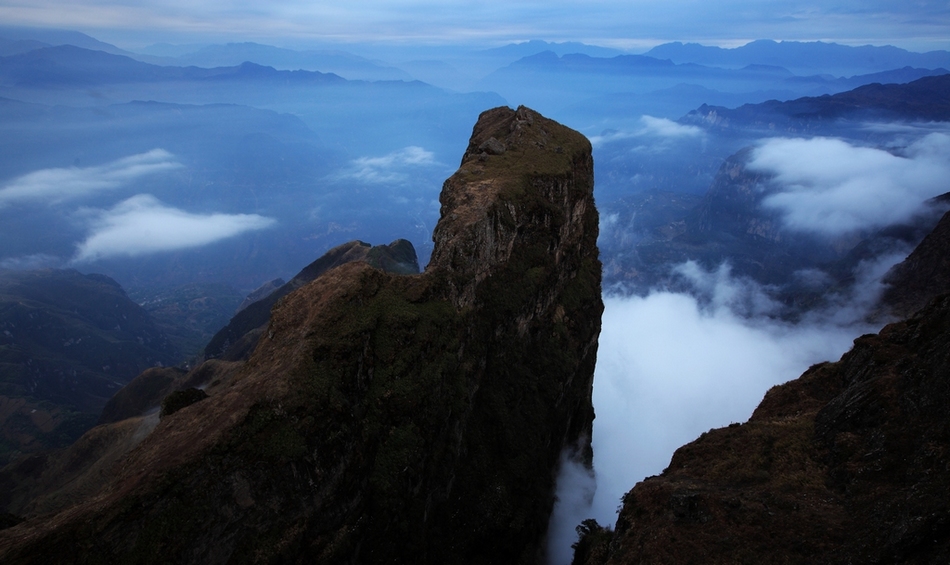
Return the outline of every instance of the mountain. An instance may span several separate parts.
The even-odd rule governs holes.
[[[904,82],[932,75],[946,74],[950,65],[922,68],[903,65],[870,74],[849,73],[848,78],[836,78],[831,76],[797,75],[784,67],[772,64],[751,64],[731,68],[687,62],[683,63],[648,55],[619,55],[611,57],[595,57],[584,54],[558,55],[551,51],[544,51],[520,59],[487,75],[479,84],[479,88],[494,91],[509,99],[524,99],[535,100],[559,111],[569,107],[585,116],[597,116],[594,109],[582,107],[612,96],[625,96],[630,99],[627,110],[640,114],[676,117],[691,109],[683,105],[694,99],[687,91],[684,96],[672,96],[682,90],[699,87],[718,92],[718,98],[731,96],[743,100],[766,100],[765,93],[779,99],[835,93],[873,82]],[[600,118],[624,116],[616,100],[600,111]],[[584,89],[578,89],[577,84],[584,84]]]
[[[169,338],[181,355],[182,360],[199,356],[203,348],[217,331],[228,322],[242,301],[242,295],[230,286],[218,283],[192,283],[176,287],[155,289],[150,291],[140,290],[130,293],[130,297],[144,308]]]
[[[179,355],[167,337],[143,309],[132,301],[115,281],[102,275],[84,275],[74,270],[0,271],[0,403],[4,407],[0,413],[0,460],[5,462],[19,454],[68,445],[92,425],[108,399],[122,386],[148,367],[176,363]]]
[[[136,418],[97,427],[76,443],[71,471],[88,470],[65,488],[88,495],[47,498],[46,512],[0,532],[0,559],[8,563],[128,561],[198,563],[253,562],[386,563],[533,563],[538,560],[554,497],[555,476],[562,450],[574,449],[590,462],[591,390],[602,308],[591,146],[584,137],[526,108],[499,108],[481,113],[457,172],[444,183],[431,261],[422,275],[395,275],[356,261],[338,266],[284,297],[273,309],[267,331],[247,363],[212,360],[194,372],[206,371],[206,397],[160,418],[156,425]],[[42,476],[46,469],[40,464],[5,474],[8,480]],[[92,452],[104,453],[113,464],[97,464]]]
[[[680,64],[689,63],[736,68],[754,64],[781,66],[800,74],[830,73],[842,76],[858,73],[869,73],[905,67],[950,68],[950,51],[938,51],[917,53],[891,46],[847,46],[834,43],[758,40],[736,48],[725,48],[689,43],[674,42],[658,45],[644,55],[662,59],[667,59]]]
[[[54,46],[69,45],[86,49],[121,55],[130,55],[130,53],[108,43],[100,41],[86,34],[77,31],[57,29],[7,26],[0,26],[0,39],[18,43],[23,46],[29,45],[50,47]]]
[[[235,314],[228,324],[216,332],[204,349],[204,358],[223,358],[227,360],[246,359],[253,351],[259,338],[266,329],[272,307],[283,297],[310,282],[328,270],[348,262],[357,261],[364,262],[384,271],[399,274],[417,274],[419,270],[418,261],[412,244],[406,240],[398,240],[388,245],[372,246],[360,241],[354,241],[333,248],[323,256],[306,267],[289,281],[259,299],[247,305]]]
[[[677,450],[666,470],[637,484],[624,498],[614,531],[588,519],[577,529],[582,536],[576,545],[574,564],[693,563],[942,563],[950,559],[950,508],[947,504],[946,485],[950,483],[950,424],[945,407],[950,400],[950,297],[944,257],[931,254],[950,245],[945,220],[896,271],[891,284],[924,280],[938,270],[943,275],[925,290],[932,300],[906,320],[885,326],[878,334],[862,335],[838,362],[816,364],[796,380],[770,389],[748,422],[712,430]],[[920,286],[913,293],[922,299]]]
[[[179,81],[223,81],[248,80],[289,84],[320,84],[344,82],[342,78],[335,75],[311,71],[279,71],[273,68],[244,61],[237,65],[209,69],[194,67],[161,66],[140,62],[126,56],[85,49],[70,45],[44,48],[0,59],[0,76],[4,83],[20,86],[56,86]]]
[[[724,160],[702,198],[667,192],[645,191],[601,204],[609,224],[605,224],[600,244],[605,253],[605,282],[642,295],[654,288],[678,288],[683,282],[673,267],[691,259],[711,270],[727,261],[734,274],[774,287],[791,308],[812,307],[853,280],[860,263],[899,249],[911,250],[934,228],[947,207],[946,198],[936,198],[918,215],[884,228],[837,234],[821,234],[789,229],[778,210],[763,205],[778,190],[772,173],[749,166],[754,152],[768,138],[787,135],[840,136],[862,147],[879,147],[901,156],[890,134],[879,134],[867,127],[867,121],[950,122],[950,75],[923,78],[907,84],[868,85],[840,94],[782,102],[772,101],[732,109],[703,106],[678,121],[684,127],[701,127],[711,135],[720,135],[746,146]],[[823,286],[795,274],[815,268],[830,275]]]
[[[950,100],[946,97],[950,89],[950,74],[944,73],[937,76],[921,78],[905,84],[870,84],[845,92],[817,97],[805,97],[783,102],[774,100],[758,104],[748,104],[732,109],[704,105],[688,114],[680,121],[723,131],[754,128],[787,133],[799,133],[810,132],[820,128],[827,130],[835,121],[893,121],[902,120],[925,121],[950,121]]]
[[[560,56],[572,54],[581,54],[596,57],[611,57],[622,55],[621,51],[615,49],[575,42],[549,42],[541,40],[532,40],[518,43],[514,43],[480,52],[484,56],[498,58],[507,58],[512,61],[545,52],[550,52]]]
[[[903,316],[907,316],[921,308],[934,296],[950,288],[950,222],[950,211],[944,215],[931,233],[927,235],[908,257],[891,269],[883,281],[888,285],[881,300],[893,313]]]
[[[412,80],[412,76],[400,69],[339,50],[317,50],[298,51],[254,43],[246,42],[207,46],[192,52],[172,59],[168,58],[161,59],[165,65],[172,64],[179,66],[219,67],[238,66],[246,61],[280,70],[305,70],[336,74],[350,80]]]

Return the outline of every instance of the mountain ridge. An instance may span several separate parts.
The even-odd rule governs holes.
[[[554,496],[555,471],[563,448],[576,447],[589,456],[592,378],[602,308],[590,145],[584,137],[526,108],[489,110],[480,115],[459,170],[445,184],[432,261],[422,275],[393,275],[361,262],[348,262],[326,272],[276,304],[265,337],[245,364],[211,360],[195,371],[205,371],[210,396],[163,418],[142,442],[110,468],[111,478],[94,495],[60,511],[56,519],[37,517],[0,532],[0,556],[13,563],[62,558],[65,547],[74,562],[93,562],[108,554],[117,560],[200,562],[268,562],[310,560],[322,562],[534,563],[538,558]],[[95,428],[94,433],[115,429],[121,422]]]

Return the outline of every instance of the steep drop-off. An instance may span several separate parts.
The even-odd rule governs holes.
[[[38,516],[0,532],[0,560],[11,563],[49,563],[65,559],[77,563],[276,563],[536,563],[552,503],[556,468],[563,447],[579,443],[589,453],[592,380],[602,308],[590,144],[580,135],[527,109],[496,108],[480,115],[459,170],[445,183],[432,260],[422,275],[394,275],[355,261],[330,270],[277,302],[265,333],[247,363],[211,362],[209,396],[166,416],[136,448],[107,471],[112,477],[97,493],[52,515]]]
[[[803,564],[894,563],[930,564],[950,562],[950,417],[950,296],[947,282],[945,252],[950,241],[946,215],[937,227],[888,277],[893,286],[884,303],[898,312],[929,299],[925,306],[908,319],[884,327],[878,334],[861,336],[839,362],[816,364],[796,380],[771,388],[748,422],[713,430],[677,450],[663,474],[643,480],[625,495],[614,532],[588,520],[581,526],[574,564],[782,563]]]

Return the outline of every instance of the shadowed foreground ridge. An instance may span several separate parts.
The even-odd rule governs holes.
[[[98,493],[53,515],[39,516],[0,532],[0,561],[7,563],[167,563],[536,563],[553,501],[556,466],[563,447],[581,441],[586,452],[592,419],[591,390],[602,308],[590,145],[584,137],[525,108],[497,108],[481,114],[459,170],[445,183],[432,260],[422,275],[396,275],[356,261],[333,268],[280,300],[252,356],[245,362],[210,361],[195,370],[207,375],[209,396],[162,418],[150,435],[109,471],[113,476]]]

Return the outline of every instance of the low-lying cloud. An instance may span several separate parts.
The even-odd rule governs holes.
[[[42,201],[48,204],[79,198],[99,192],[117,189],[127,185],[142,177],[172,170],[182,167],[175,159],[172,154],[162,149],[155,149],[147,152],[119,159],[103,165],[88,167],[49,168],[32,172],[12,180],[0,189],[0,208],[16,202]]]
[[[623,494],[644,478],[660,473],[667,466],[674,451],[709,429],[747,420],[770,387],[798,377],[813,363],[839,359],[856,337],[880,328],[864,321],[883,289],[880,279],[890,266],[905,256],[893,253],[858,266],[853,287],[830,299],[828,309],[811,313],[795,324],[770,316],[779,306],[770,296],[772,289],[732,275],[727,264],[708,272],[691,261],[674,269],[691,287],[692,293],[655,292],[645,297],[606,296],[592,398],[596,414],[592,436],[596,489],[589,505],[583,503],[590,490],[581,466],[566,460],[559,478],[559,495],[566,499],[552,520],[548,562],[552,565],[570,564],[570,546],[577,538],[568,524],[576,525],[588,518],[595,518],[602,526],[614,525]],[[817,278],[824,275],[816,270],[802,275]],[[565,495],[566,485],[578,491]]]
[[[599,135],[589,136],[590,143],[595,147],[611,142],[636,138],[660,138],[666,142],[684,139],[700,138],[705,136],[705,130],[696,126],[684,125],[665,118],[659,118],[643,114],[640,119],[641,127],[632,131],[608,130]]]
[[[89,211],[91,234],[78,246],[73,263],[89,262],[117,256],[133,257],[155,253],[199,247],[247,232],[263,229],[273,225],[276,220],[255,214],[196,214],[166,206],[151,195],[141,194],[128,199],[106,211]]]
[[[355,159],[350,163],[350,167],[339,176],[343,178],[351,179],[374,184],[400,182],[408,179],[411,170],[438,165],[434,153],[418,146],[409,146],[400,150],[378,157],[362,157]]]
[[[930,133],[907,147],[900,155],[882,149],[854,146],[843,140],[830,138],[794,139],[783,138],[767,140],[754,150],[748,168],[774,175],[775,191],[764,198],[762,205],[779,213],[786,227],[793,230],[831,236],[876,229],[909,220],[923,210],[926,200],[950,191],[950,135],[943,133]]]

